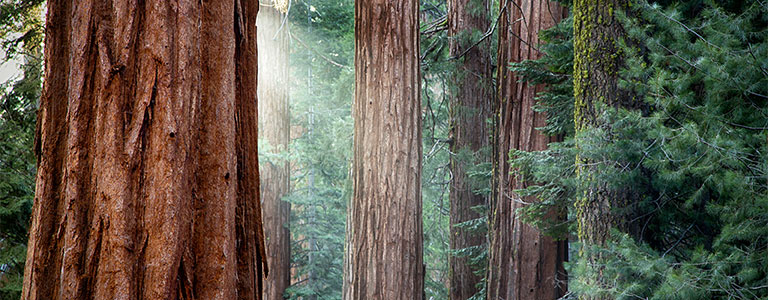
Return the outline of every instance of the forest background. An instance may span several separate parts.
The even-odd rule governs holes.
[[[653,2],[637,1],[617,17],[627,34],[618,47],[624,64],[618,75],[621,92],[631,96],[634,105],[598,105],[597,125],[581,131],[575,114],[573,16],[540,34],[544,42],[534,47],[546,55],[540,60],[516,63],[491,61],[493,69],[508,68],[533,84],[547,84],[548,88],[538,95],[537,110],[548,113],[548,121],[541,131],[562,138],[541,152],[512,151],[508,157],[518,174],[533,184],[517,193],[541,200],[518,211],[527,221],[556,238],[570,240],[569,295],[599,295],[619,299],[647,298],[672,299],[759,299],[768,297],[768,190],[768,1],[676,1],[667,0]],[[259,140],[260,164],[290,162],[290,193],[282,199],[291,204],[290,224],[292,284],[284,294],[291,299],[341,299],[346,211],[352,188],[349,169],[352,158],[352,103],[354,96],[354,1],[306,0],[291,3],[285,28],[290,34],[290,117],[291,141],[287,151],[275,152],[266,140]],[[449,299],[450,289],[449,256],[467,257],[481,278],[488,274],[488,222],[494,202],[472,208],[484,217],[460,224],[450,224],[451,157],[468,163],[473,192],[492,200],[492,181],[495,174],[490,149],[451,151],[451,121],[457,110],[451,103],[458,60],[450,54],[449,40],[457,38],[493,54],[497,53],[499,9],[508,3],[475,1],[475,8],[490,16],[488,28],[449,38],[446,1],[422,0],[420,5],[423,142],[423,198],[425,293],[428,299]],[[10,0],[0,3],[0,29],[4,60],[20,62],[19,74],[0,84],[0,228],[0,299],[19,299],[23,274],[29,217],[34,193],[35,162],[33,151],[37,102],[41,86],[43,23],[43,1]],[[632,195],[632,202],[614,213],[627,224],[614,227],[609,242],[596,248],[578,244],[580,196],[595,186]],[[487,240],[482,246],[458,249],[450,248],[450,226],[462,227]],[[593,284],[585,259],[589,252],[603,253],[604,276],[612,278],[610,285]],[[578,161],[596,162],[589,179],[579,175]],[[555,209],[565,217],[554,222],[543,216]],[[475,298],[485,299],[485,284],[481,282]],[[495,92],[498,79],[493,75],[487,80]],[[498,124],[493,116],[485,121],[490,129]],[[571,8],[570,0],[560,4]]]

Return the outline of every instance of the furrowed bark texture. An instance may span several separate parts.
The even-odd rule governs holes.
[[[355,125],[353,153],[353,196],[349,205],[347,225],[347,241],[345,261],[344,299],[423,299],[423,283],[421,187],[421,132],[418,1],[361,0],[356,2],[355,13],[356,44],[355,48],[356,86],[354,109]]]
[[[567,258],[567,242],[554,240],[528,224],[523,223],[520,216],[516,215],[516,210],[525,204],[539,200],[532,197],[520,198],[513,190],[524,188],[530,183],[521,182],[508,163],[510,150],[515,149],[528,151],[545,150],[549,142],[554,142],[558,138],[545,135],[535,129],[545,125],[547,116],[533,110],[536,94],[544,90],[544,86],[519,82],[520,78],[508,69],[508,63],[540,58],[542,54],[537,49],[539,45],[539,32],[557,24],[567,12],[555,2],[540,0],[502,1],[502,15],[499,21],[498,74],[498,113],[497,117],[498,127],[495,155],[495,181],[489,220],[491,224],[490,236],[491,242],[487,285],[488,299],[556,299],[563,295],[566,289],[563,263]]]
[[[592,128],[604,126],[598,118],[605,106],[628,106],[629,102],[620,92],[618,86],[618,71],[623,62],[618,44],[624,35],[623,28],[614,16],[614,12],[625,9],[629,3],[625,0],[576,0],[574,4],[574,65],[575,127],[577,135]],[[578,237],[582,245],[579,258],[587,265],[586,278],[581,279],[585,284],[599,288],[609,287],[611,283],[602,277],[604,258],[600,253],[584,250],[593,246],[604,246],[609,236],[609,231],[615,220],[612,211],[626,204],[627,196],[609,190],[595,180],[594,175],[596,171],[595,162],[582,158],[576,158],[577,173],[581,180],[590,186],[587,192],[575,202],[578,224]],[[580,296],[581,299],[613,299],[607,295],[598,293]],[[581,144],[578,135],[575,143]]]
[[[451,171],[453,175],[450,187],[450,248],[455,250],[482,246],[486,240],[482,233],[472,233],[465,229],[456,227],[457,224],[479,218],[481,214],[474,211],[473,207],[487,204],[485,196],[475,194],[466,172],[473,164],[487,161],[480,150],[488,146],[488,131],[486,120],[492,116],[492,102],[493,96],[490,81],[492,77],[489,51],[489,42],[483,42],[471,48],[475,41],[469,38],[472,31],[485,32],[489,26],[488,11],[488,2],[475,0],[450,0],[449,15],[450,55],[458,58],[456,73],[453,80],[454,86],[451,108],[452,124],[451,134],[452,142],[451,152],[472,151],[475,157],[473,161],[463,160],[455,156],[451,156]],[[473,273],[478,266],[471,266],[468,257],[450,256],[449,263],[451,269],[450,294],[451,299],[467,299],[478,292],[477,284],[483,279]]]
[[[260,121],[259,128],[260,136],[268,141],[275,154],[287,150],[290,141],[289,90],[289,69],[288,62],[290,54],[287,25],[281,29],[282,14],[274,8],[264,7],[259,12],[257,20],[258,33],[259,87],[258,92]],[[260,169],[262,209],[268,261],[270,273],[264,281],[264,299],[283,299],[284,290],[290,286],[290,236],[289,227],[290,203],[281,200],[290,190],[289,180],[290,172],[288,160],[279,160],[272,162],[262,162]]]
[[[39,164],[22,299],[260,299],[265,259],[258,188],[256,81],[256,35],[255,20],[259,2],[137,1],[68,1],[48,0],[45,52],[45,84],[40,103],[36,149]]]

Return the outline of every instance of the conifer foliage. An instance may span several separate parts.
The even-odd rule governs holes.
[[[25,264],[28,224],[34,195],[35,159],[33,151],[37,100],[40,95],[41,83],[43,25],[41,18],[41,0],[11,1],[0,3],[0,39],[2,43],[0,65],[7,64],[12,65],[16,61],[21,62],[21,75],[0,84],[0,142],[0,299],[20,299],[23,273]]]
[[[543,183],[520,192],[544,198],[546,204],[527,208],[531,220],[552,233],[564,232],[535,216],[549,206],[571,207],[571,222],[576,221],[579,200],[595,186],[613,193],[620,191],[628,197],[621,207],[613,206],[609,212],[618,218],[609,223],[611,232],[604,245],[596,245],[583,238],[578,258],[570,267],[569,289],[584,298],[625,299],[635,298],[674,299],[758,299],[767,297],[768,247],[768,198],[766,191],[766,148],[768,124],[768,52],[768,5],[759,1],[646,2],[636,1],[625,12],[613,11],[626,33],[626,39],[620,40],[617,54],[626,58],[618,71],[618,87],[633,103],[632,107],[599,106],[594,119],[601,125],[579,130],[574,134],[566,122],[573,113],[568,89],[555,88],[541,95],[541,108],[553,116],[546,129],[567,132],[567,139],[542,152],[511,152],[512,161],[531,181]],[[526,75],[526,80],[558,83],[558,78],[569,75],[568,48],[569,33],[561,25],[545,34],[558,37],[543,48],[552,56],[511,66]],[[603,285],[591,282],[595,272],[601,272]],[[578,170],[584,171],[584,162],[589,162],[589,176],[580,176]],[[598,261],[584,259],[599,256]]]

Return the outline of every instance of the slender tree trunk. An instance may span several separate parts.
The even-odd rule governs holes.
[[[353,153],[353,196],[349,205],[345,264],[344,299],[423,299],[423,280],[421,188],[422,137],[421,126],[418,0],[391,1],[383,0],[361,0],[356,2],[355,13],[355,44],[356,90],[354,107],[355,125]]]
[[[290,139],[289,90],[289,69],[288,62],[290,54],[287,23],[284,27],[281,22],[284,15],[274,8],[267,7],[260,9],[257,20],[258,33],[259,87],[258,92],[260,120],[259,128],[260,136],[270,144],[274,153],[287,151]],[[275,162],[263,162],[260,168],[262,209],[264,220],[264,230],[270,274],[264,281],[264,299],[283,299],[284,290],[290,286],[290,235],[289,226],[290,206],[288,202],[282,201],[282,197],[289,193],[290,167],[288,161],[279,160]]]
[[[556,299],[563,295],[566,289],[563,261],[567,259],[567,242],[554,240],[521,220],[516,214],[518,208],[537,199],[529,197],[521,199],[512,191],[528,186],[510,170],[508,153],[512,149],[530,151],[543,150],[557,138],[544,135],[535,128],[545,126],[546,116],[533,110],[536,94],[546,88],[540,85],[534,86],[519,81],[519,77],[508,69],[508,63],[540,58],[542,54],[538,51],[539,41],[539,32],[557,24],[566,12],[558,3],[542,0],[521,1],[501,1],[502,15],[499,22],[498,75],[498,127],[495,155],[495,188],[490,212],[491,238],[488,285],[488,299],[516,299],[520,300],[537,299]]]
[[[258,1],[198,2],[71,1],[51,0],[47,3],[45,62],[45,84],[39,108],[36,151],[39,164],[22,299],[260,299],[265,259],[258,189],[256,78],[257,74],[255,17],[258,11]]]
[[[624,37],[623,28],[614,17],[614,13],[626,9],[628,0],[576,0],[574,4],[574,81],[576,142],[578,147],[581,143],[578,134],[594,128],[603,126],[598,118],[605,106],[628,106],[628,102],[618,89],[618,71],[624,60],[619,52],[618,41]],[[588,191],[576,201],[576,206],[578,225],[578,237],[582,245],[580,260],[587,266],[585,284],[598,288],[606,288],[611,284],[602,277],[604,258],[601,254],[586,250],[593,246],[604,246],[609,236],[609,231],[614,222],[613,210],[624,204],[627,198],[609,190],[603,184],[597,183],[594,175],[597,171],[594,162],[579,157],[576,162],[577,172],[580,177],[580,181],[589,186]],[[613,299],[608,295],[597,293],[590,295],[583,295],[580,299]]]
[[[481,151],[488,146],[488,130],[486,120],[492,116],[492,90],[490,82],[492,78],[488,41],[472,47],[475,41],[469,38],[473,31],[484,32],[489,27],[488,10],[488,1],[480,0],[449,0],[449,14],[450,56],[458,58],[457,69],[453,80],[454,86],[451,107],[452,123],[451,136],[452,140],[451,153],[470,152],[474,153],[472,161],[455,155],[451,156],[451,171],[453,175],[450,188],[450,243],[453,250],[482,246],[486,240],[482,233],[473,233],[456,226],[456,224],[480,218],[481,214],[471,208],[487,204],[486,196],[474,194],[472,184],[466,173],[474,164],[483,162],[487,159]],[[473,274],[477,266],[471,266],[468,257],[452,256],[449,263],[451,269],[450,294],[451,299],[466,300],[478,292],[477,284],[481,283],[482,277]]]

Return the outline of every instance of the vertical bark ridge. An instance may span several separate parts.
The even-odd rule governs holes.
[[[421,122],[419,72],[418,1],[394,1],[373,0],[357,2],[355,7],[356,57],[356,93],[354,106],[355,124],[353,175],[353,197],[349,205],[345,265],[344,299],[423,299],[422,231],[421,210]]]
[[[145,133],[147,144],[144,150],[146,163],[144,172],[145,180],[143,187],[144,207],[144,234],[147,238],[144,256],[145,262],[143,298],[170,298],[177,294],[175,289],[181,254],[184,244],[192,238],[189,233],[191,218],[188,206],[192,196],[190,187],[195,185],[190,177],[192,170],[187,169],[186,160],[192,159],[190,145],[196,140],[191,131],[176,135],[172,138],[168,135],[177,128],[184,128],[185,120],[202,118],[199,114],[191,116],[189,107],[180,105],[184,99],[176,99],[172,93],[175,73],[171,43],[184,43],[173,34],[175,27],[173,20],[174,7],[170,3],[146,1],[145,22],[140,37],[138,68],[138,100],[144,103],[148,119],[143,120],[147,125]]]
[[[98,237],[89,241],[87,258],[90,265],[87,274],[94,274],[91,296],[95,299],[136,299],[134,279],[135,275],[135,268],[125,268],[131,261],[131,250],[136,244],[131,230],[135,225],[135,213],[131,206],[129,172],[121,162],[123,158],[123,144],[121,138],[124,133],[124,117],[125,105],[118,88],[121,74],[112,70],[112,65],[117,61],[114,44],[110,38],[116,34],[113,30],[113,14],[117,16],[113,1],[98,1],[95,10],[96,17],[92,18],[98,21],[94,43],[98,49],[95,54],[97,62],[92,63],[97,67],[94,77],[95,85],[104,89],[94,89],[96,93],[94,99],[100,104],[96,106],[95,125],[95,132],[100,133],[100,141],[95,144],[93,165],[98,166],[103,172],[96,172],[92,185],[96,188],[95,201],[104,205],[97,205],[95,215],[100,217],[91,221],[91,231]],[[101,255],[110,251],[113,255]],[[110,276],[102,276],[98,274],[113,274]]]
[[[61,275],[58,279],[61,283],[60,295],[65,298],[85,298],[88,287],[87,277],[78,276],[85,272],[86,248],[92,238],[88,229],[91,218],[93,196],[91,182],[92,177],[91,166],[93,161],[90,155],[93,145],[92,141],[93,129],[89,121],[93,118],[93,94],[92,90],[94,66],[93,55],[94,46],[93,41],[95,26],[92,22],[93,3],[87,0],[73,2],[78,9],[74,11],[69,23],[75,32],[72,35],[67,97],[69,101],[66,122],[74,125],[69,129],[66,139],[67,156],[65,164],[64,183],[64,221],[61,225],[64,231]]]
[[[66,100],[67,80],[69,61],[65,60],[58,64],[45,64],[45,73],[49,81],[43,88],[37,123],[35,144],[38,168],[52,170],[48,172],[38,172],[36,179],[36,190],[30,229],[30,236],[40,236],[40,239],[30,239],[27,250],[27,262],[25,266],[25,277],[23,296],[27,299],[52,299],[59,289],[60,283],[57,278],[57,270],[61,270],[61,252],[53,249],[60,249],[62,240],[60,227],[62,201],[61,196],[63,185],[62,178],[64,171],[63,166],[66,154],[65,138],[67,134],[66,119],[69,104]],[[69,1],[52,1],[47,3],[48,15],[45,36],[45,56],[69,57],[69,35],[67,31],[71,6]]]
[[[497,178],[491,209],[491,242],[488,283],[488,299],[555,299],[563,295],[565,288],[557,285],[564,275],[562,263],[565,258],[558,253],[565,253],[566,243],[555,241],[523,222],[516,214],[516,210],[526,203],[538,201],[530,196],[522,199],[512,191],[528,186],[516,177],[508,162],[509,150],[516,149],[529,151],[544,150],[548,143],[558,139],[544,135],[535,129],[545,125],[546,116],[533,110],[536,94],[543,90],[544,86],[531,86],[524,82],[519,82],[519,78],[508,69],[508,63],[540,58],[541,54],[538,49],[540,31],[555,25],[565,15],[565,10],[555,3],[543,0],[502,2],[503,13],[499,25],[500,30],[498,54],[498,127],[495,165]]]
[[[262,273],[267,275],[268,269],[261,210],[259,172],[257,144],[258,125],[257,84],[258,69],[257,32],[256,21],[259,10],[259,3],[255,1],[241,1],[237,0],[235,10],[235,57],[237,77],[236,110],[235,115],[237,134],[237,188],[238,198],[237,215],[240,219],[236,230],[238,243],[237,247],[238,283],[238,299],[261,299],[263,290]]]
[[[220,43],[201,43],[201,54],[203,58],[202,87],[200,110],[200,127],[201,133],[198,137],[198,144],[200,148],[197,167],[198,177],[196,197],[199,202],[194,211],[196,221],[194,225],[194,241],[196,245],[193,259],[201,268],[195,272],[195,294],[202,299],[235,299],[236,280],[230,275],[236,273],[236,255],[220,256],[219,253],[226,253],[235,249],[235,211],[236,203],[216,200],[234,198],[237,186],[232,177],[238,171],[235,145],[236,139],[221,140],[223,136],[235,137],[235,106],[238,101],[237,97],[231,101],[220,101],[235,92],[235,29],[235,2],[211,1],[205,3],[202,12],[202,40],[207,41],[219,38]],[[206,226],[215,222],[222,226]]]
[[[23,299],[235,299],[260,299],[259,284],[264,259],[257,185],[247,183],[258,180],[256,145],[256,59],[237,60],[248,72],[236,72],[234,2],[203,3],[196,1],[71,1],[49,0],[46,33],[46,77],[39,111],[36,149],[39,163],[25,277]],[[247,55],[255,56],[255,24],[250,25]],[[253,0],[242,13],[254,21],[259,4]],[[241,206],[250,213],[238,219],[236,212]],[[241,236],[235,230],[242,227],[252,234]],[[246,185],[247,192],[240,192],[239,186]]]

